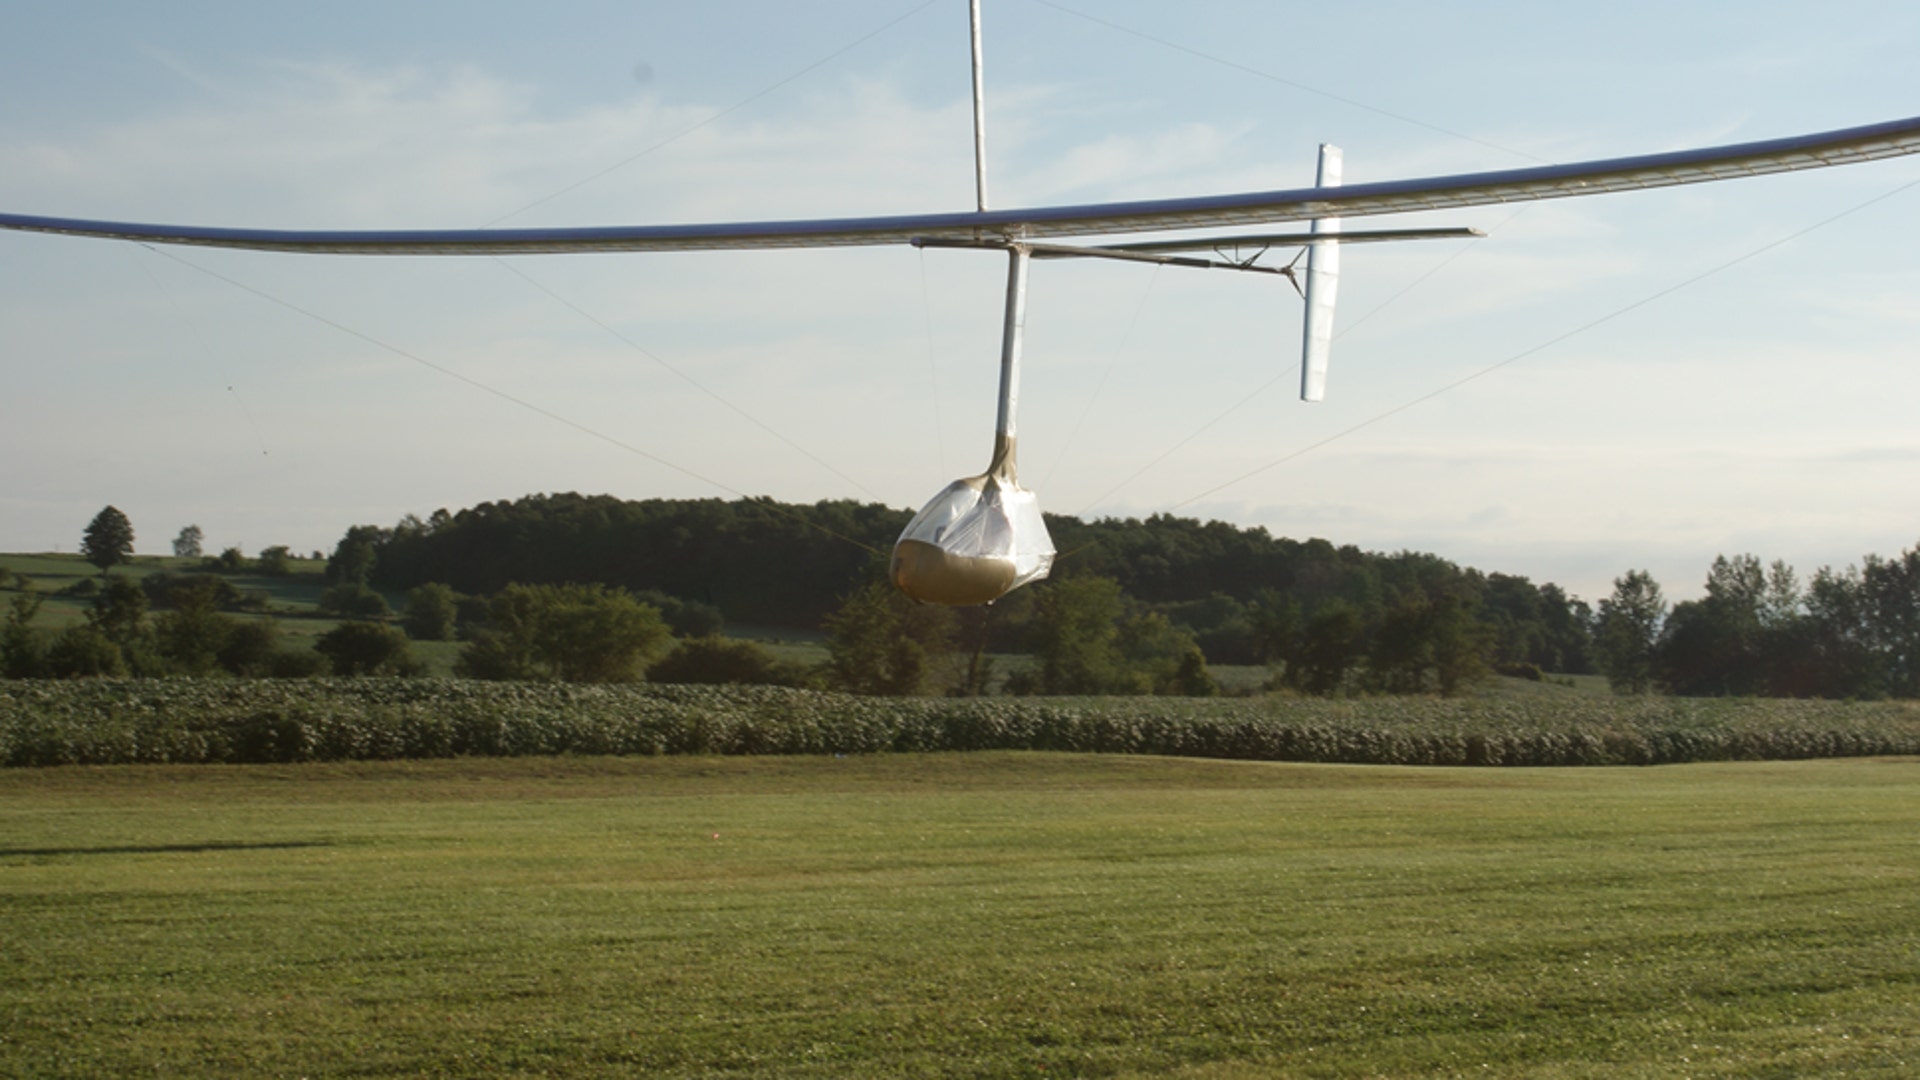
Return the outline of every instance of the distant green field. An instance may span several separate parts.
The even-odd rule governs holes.
[[[0,771],[0,1075],[13,1076],[1143,1076],[1913,1076],[1920,1060],[1920,762],[1894,760],[1570,770],[1402,769],[1000,753],[829,758],[526,758],[290,766],[73,768]]]
[[[31,588],[47,597],[35,625],[57,628],[79,622],[92,604],[88,598],[62,595],[64,591],[100,575],[98,570],[78,555],[44,554],[0,554],[0,569],[28,577]],[[267,613],[281,618],[283,631],[293,636],[317,637],[335,624],[324,620],[317,626],[310,623],[324,586],[322,561],[291,559],[292,575],[276,577],[250,573],[222,574],[238,589],[265,593],[269,606]],[[138,579],[160,572],[185,574],[204,571],[204,559],[149,556],[138,556],[130,563],[113,568],[112,573]],[[0,598],[15,590],[15,581],[9,580]]]

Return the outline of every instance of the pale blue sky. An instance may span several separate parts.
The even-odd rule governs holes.
[[[1056,513],[1208,516],[1382,550],[1414,549],[1603,596],[1612,576],[1645,566],[1675,595],[1694,594],[1715,553],[1785,558],[1805,574],[1920,541],[1920,310],[1911,235],[1920,211],[1920,160],[1420,219],[1488,229],[1485,241],[1349,250],[1328,401],[1310,407],[1291,398],[1300,304],[1281,281],[1115,265],[1041,264],[1033,276],[1021,425],[1023,478]],[[371,259],[209,252],[0,233],[0,550],[73,549],[88,518],[107,502],[127,510],[148,553],[194,522],[213,546],[328,548],[347,527],[544,490],[683,497],[859,498],[910,508],[985,462],[991,434],[1002,264],[995,256],[904,249],[485,259]],[[972,204],[965,0],[682,4],[10,4],[0,72],[0,210],[215,225],[378,227],[640,223],[967,209]],[[1910,59],[1920,42],[1920,9],[1900,3],[1334,4],[986,1],[990,173],[996,207],[1307,185],[1319,141],[1343,146],[1349,183],[1747,141],[1920,113]],[[1393,411],[1506,360],[1513,362],[1403,411]]]

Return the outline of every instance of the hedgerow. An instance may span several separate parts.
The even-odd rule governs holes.
[[[278,680],[161,680],[0,681],[0,762],[13,766],[144,763],[226,763],[563,754],[840,754],[1007,749],[1174,755],[1260,760],[1415,765],[1599,765],[1920,754],[1920,706],[1895,702],[1630,698],[1431,699],[879,698],[764,686],[592,685],[396,679]]]

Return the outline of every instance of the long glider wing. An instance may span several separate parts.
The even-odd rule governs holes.
[[[917,239],[1031,239],[1254,225],[1423,211],[1654,188],[1869,161],[1920,152],[1920,116],[1880,124],[1772,140],[1581,163],[1410,180],[1212,196],[1037,208],[837,219],[610,227],[373,231],[277,230],[144,224],[0,214],[0,228],[160,243],[298,252],[376,255],[503,255],[592,251],[673,251],[901,244]]]

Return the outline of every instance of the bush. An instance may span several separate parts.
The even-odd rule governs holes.
[[[429,583],[410,590],[402,623],[407,635],[415,640],[432,641],[450,640],[454,635],[460,599],[451,587],[437,583]]]
[[[45,656],[44,667],[47,675],[54,678],[70,678],[125,675],[127,671],[125,658],[119,645],[93,626],[84,624],[68,627],[56,635]]]
[[[6,621],[0,625],[0,675],[9,678],[34,678],[44,674],[45,646],[42,636],[29,625],[44,601],[39,595],[28,592],[11,597]]]
[[[263,676],[272,673],[274,660],[279,650],[279,629],[273,621],[264,619],[248,619],[234,622],[228,629],[225,640],[215,654],[220,667],[234,674],[244,676]]]
[[[384,619],[392,615],[392,609],[383,595],[364,584],[350,583],[330,587],[323,592],[317,606],[322,613],[344,618],[374,620]]]
[[[223,577],[206,573],[180,574],[158,571],[139,580],[139,586],[146,593],[150,606],[158,611],[176,607],[182,595],[193,595],[193,603],[208,602],[220,610],[231,610],[245,607],[248,602],[243,591]]]
[[[220,555],[206,560],[205,567],[210,570],[223,573],[240,573],[249,569],[249,564],[239,547],[230,547],[223,550]]]
[[[287,649],[275,650],[269,661],[266,676],[275,679],[298,679],[315,677],[330,673],[331,665],[329,658],[314,650],[305,648]]]
[[[721,634],[724,626],[723,614],[719,608],[711,604],[680,599],[650,588],[636,593],[635,598],[658,609],[674,636],[685,638],[713,637]]]
[[[680,684],[747,684],[789,686],[805,685],[809,673],[803,665],[784,662],[756,643],[715,636],[693,638],[683,642],[670,654],[647,670],[647,679],[652,682]]]
[[[1905,703],[1630,700],[1541,694],[1540,699],[1122,699],[1110,698],[888,699],[760,686],[493,684],[429,679],[185,680],[0,681],[0,764],[27,765],[354,759],[509,754],[803,754],[1016,749],[1402,765],[1594,765],[1920,754],[1920,711]]]
[[[1537,664],[1523,662],[1498,664],[1493,668],[1497,674],[1506,677],[1517,678],[1535,682],[1545,682],[1545,673]]]
[[[255,569],[262,575],[278,577],[290,576],[293,572],[290,549],[284,544],[263,549],[257,559]]]
[[[636,682],[671,639],[658,611],[623,591],[596,585],[511,585],[491,599],[486,626],[473,633],[457,664],[460,673],[479,678],[525,680],[555,679],[572,682]]]
[[[340,676],[385,675],[417,675],[425,668],[412,657],[407,637],[399,630],[379,623],[354,621],[343,623],[320,638],[313,648],[330,662],[333,674]]]

